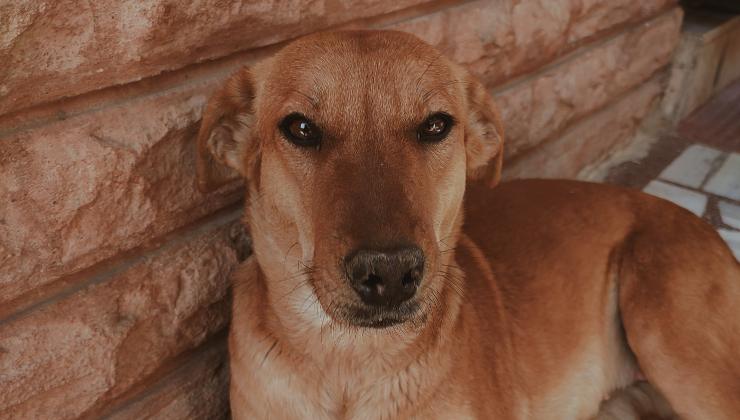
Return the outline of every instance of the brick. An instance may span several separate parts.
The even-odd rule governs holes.
[[[272,44],[357,18],[378,15],[420,4],[425,0],[347,0],[338,2],[326,0],[252,0],[248,1],[196,0],[184,3],[173,0],[126,1],[108,0],[81,3],[74,0],[29,0],[14,2],[4,2],[0,7],[0,59],[0,114],[24,108],[31,105],[131,81],[236,52]]]
[[[217,345],[193,356],[189,361],[182,364],[171,374],[151,386],[141,395],[135,396],[132,401],[124,405],[105,417],[109,420],[167,419],[227,419],[229,410],[228,389],[229,376],[225,341],[220,341]]]
[[[495,96],[502,113],[507,138],[506,155],[511,158],[555,135],[575,121],[611,103],[614,99],[650,78],[657,71],[669,64],[672,53],[678,41],[682,15],[681,9],[674,9],[573,57],[499,92]]]
[[[439,48],[453,60],[468,67],[489,86],[497,85],[513,77],[533,70],[589,39],[623,24],[647,18],[675,4],[675,0],[654,0],[639,2],[628,0],[538,0],[500,1],[478,0],[432,14],[409,20],[388,27],[413,33]]]
[[[237,215],[232,214],[213,221],[170,242],[151,254],[129,262],[125,268],[115,270],[107,277],[91,279],[91,286],[65,298],[50,301],[27,314],[5,322],[0,327],[0,413],[9,418],[75,418],[105,405],[142,381],[174,357],[203,343],[226,325],[229,317],[227,293],[230,273],[237,259],[228,235]]]
[[[199,111],[208,93],[222,80],[218,76],[202,82],[191,83],[168,92],[119,103],[103,104],[100,109],[2,138],[0,145],[0,269],[7,274],[0,279],[0,303],[11,301],[29,292],[188,223],[234,201],[233,189],[205,197],[193,188],[191,144]],[[661,63],[667,44],[663,43],[658,55],[646,54],[647,60],[633,60],[633,55],[623,54],[627,63],[624,73],[635,75],[612,80],[568,78],[567,66],[559,66],[565,74],[548,74],[537,80],[537,88],[531,83],[500,96],[507,126],[507,155],[531,145],[598,106]],[[662,34],[679,19],[678,12],[672,12],[633,34],[618,38],[625,40],[647,38],[657,42],[663,39],[649,34]],[[503,2],[474,2],[431,16],[458,16],[450,13],[472,13],[471,17],[491,15],[508,23],[512,16],[478,12],[479,7],[496,10]],[[610,88],[577,106],[559,106],[568,101],[580,104],[581,98],[568,98],[580,91],[584,80],[594,83],[607,81]],[[614,42],[617,52],[629,50],[633,42]],[[483,22],[464,27],[497,28]],[[450,46],[466,40],[449,38]],[[463,57],[452,52],[453,58],[465,61]],[[559,95],[548,90],[559,88]],[[599,54],[592,54],[597,63]]]
[[[572,11],[573,17],[573,23],[568,31],[568,41],[574,42],[591,36],[599,31],[619,24],[632,19],[636,16],[642,17],[649,16],[676,3],[675,1],[665,0],[650,1],[616,0],[611,1],[597,0],[582,0],[574,3]]]
[[[237,200],[236,185],[229,186],[210,195],[202,195],[195,186],[194,138],[201,109],[209,93],[221,79],[216,79],[164,94],[145,97],[104,108],[14,134],[0,140],[0,273],[0,305],[70,273],[75,272],[193,221]]]
[[[546,142],[540,146],[504,165],[504,179],[525,178],[577,178],[580,172],[588,166],[603,160],[617,149],[622,148],[633,138],[641,121],[653,107],[663,88],[657,76],[656,76],[609,106],[577,123],[561,135]]]

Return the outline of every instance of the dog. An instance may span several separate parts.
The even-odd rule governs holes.
[[[206,105],[198,137],[197,177],[201,190],[213,190],[232,178],[233,169],[246,181],[245,221],[255,252],[234,273],[233,312],[229,339],[231,411],[234,419],[564,419],[621,418],[620,413],[702,419],[738,419],[740,405],[740,266],[710,226],[686,211],[661,199],[618,187],[563,180],[524,180],[500,183],[504,135],[498,112],[485,87],[464,69],[412,35],[391,31],[342,31],[313,34],[290,43],[272,57],[234,74]]]

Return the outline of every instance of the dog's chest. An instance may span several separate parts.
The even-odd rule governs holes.
[[[336,419],[340,408],[334,401],[335,397],[328,390],[320,372],[308,363],[281,357],[281,349],[262,337],[241,336],[232,338],[230,349],[230,366],[231,370],[230,393],[232,416],[235,420],[261,418],[289,418]],[[241,345],[247,341],[250,345]]]
[[[300,380],[272,377],[263,377],[249,385],[268,392],[255,394],[254,390],[242,392],[239,399],[247,398],[245,406],[251,409],[241,414],[238,409],[233,409],[233,418],[237,420],[241,419],[264,418],[305,418],[327,420],[342,420],[409,419],[440,420],[453,419],[465,420],[477,418],[468,403],[464,401],[456,402],[441,400],[422,405],[407,406],[404,395],[394,395],[393,385],[383,386],[371,390],[365,389],[366,395],[355,395],[348,398],[330,389],[324,384],[309,388],[305,386],[308,382]],[[234,388],[243,388],[232,382],[232,405],[235,399]],[[403,407],[399,407],[397,403],[403,403]]]
[[[233,418],[237,420],[252,418],[303,418],[335,420],[342,419],[387,419],[391,418],[448,419],[474,419],[469,401],[447,398],[428,398],[430,389],[424,386],[424,380],[408,371],[398,377],[369,380],[361,374],[325,367],[320,369],[307,363],[298,363],[278,357],[265,357],[260,345],[252,345],[252,351],[232,358],[231,394]]]

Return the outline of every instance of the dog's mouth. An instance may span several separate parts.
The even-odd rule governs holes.
[[[419,316],[420,306],[417,302],[410,301],[393,308],[351,305],[346,307],[342,312],[342,318],[352,326],[367,328],[382,329],[412,321]]]

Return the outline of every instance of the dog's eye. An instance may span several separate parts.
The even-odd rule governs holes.
[[[420,126],[417,131],[418,140],[425,142],[438,142],[446,138],[454,124],[454,119],[448,114],[441,112],[430,115]]]
[[[288,141],[298,146],[305,147],[316,147],[320,144],[321,136],[321,132],[319,128],[305,116],[299,113],[292,113],[284,118],[279,125],[279,129]]]

